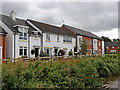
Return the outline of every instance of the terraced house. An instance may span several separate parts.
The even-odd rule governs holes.
[[[106,48],[105,52],[107,53],[111,53],[118,52],[118,51],[120,48],[119,47],[119,43],[117,42],[105,42],[105,48]]]
[[[0,20],[0,27],[8,33],[6,37],[6,54],[7,58],[18,58],[23,56],[25,57],[34,58],[40,55],[41,52],[45,52],[46,53],[50,56],[57,55],[60,50],[64,51],[66,56],[68,56],[68,54],[70,51],[74,52],[74,48],[76,45],[78,53],[80,51],[81,47],[82,40],[85,39],[87,43],[87,47],[88,51],[87,54],[90,55],[103,55],[104,53],[104,41],[99,37],[95,35],[90,32],[75,28],[70,26],[64,25],[61,27],[59,27],[33,20],[29,19],[25,20],[14,17],[16,16],[16,13],[13,11],[12,10],[9,14],[9,16],[4,15],[0,15],[1,19]]]
[[[79,52],[81,49],[81,44],[83,40],[86,40],[87,44],[87,55],[103,55],[104,53],[104,40],[103,42],[102,38],[99,37],[92,33],[81,29],[66,25],[61,26],[70,32],[72,32],[75,36],[76,34],[76,43],[77,51]]]
[[[50,55],[48,56],[57,55],[58,55],[59,50],[61,50],[65,51],[65,55],[68,56],[69,51],[73,51],[72,52],[74,51],[75,41],[75,35],[61,27],[59,27],[43,23],[37,21],[31,20],[28,19],[27,22],[28,24],[32,26],[32,27],[40,32],[41,32],[42,36],[43,34],[42,41],[43,52],[47,52],[46,53]]]
[[[0,15],[1,19],[0,20],[0,24],[3,29],[8,33],[6,37],[6,54],[7,58],[12,58],[10,59],[17,58],[18,58],[22,56],[27,57],[34,57],[38,56],[39,52],[40,54],[41,38],[41,34],[34,29],[30,26],[27,24],[25,20],[16,18],[15,16],[15,12],[11,11],[13,12],[10,12],[9,16],[4,15]],[[34,54],[30,52],[33,50],[36,52]]]
[[[0,59],[6,59],[6,36],[7,32],[1,27],[0,28]]]

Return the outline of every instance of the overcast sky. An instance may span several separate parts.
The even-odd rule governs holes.
[[[116,2],[58,2],[20,2],[6,2],[2,3],[2,10],[0,13],[7,15],[9,15],[9,13],[12,9],[13,10],[16,12],[16,17],[22,18],[25,19],[29,18],[37,21],[46,23],[54,25],[61,26],[63,23],[64,20],[64,24],[79,28],[85,30],[90,31],[100,36],[106,36],[112,38],[117,38],[118,36],[118,3]]]

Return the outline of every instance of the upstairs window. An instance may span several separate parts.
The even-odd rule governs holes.
[[[67,38],[69,37],[63,37],[63,42],[73,43],[72,42],[72,38],[71,37]]]
[[[92,40],[89,41],[90,45],[92,45]]]
[[[99,42],[99,46],[101,46],[101,42]]]
[[[20,27],[19,30],[20,34],[19,35],[19,39],[23,40],[27,40],[27,37],[28,29]]]
[[[50,34],[46,34],[46,40],[50,41]]]
[[[114,46],[111,47],[114,49]]]
[[[57,36],[57,41],[59,41],[59,36]]]

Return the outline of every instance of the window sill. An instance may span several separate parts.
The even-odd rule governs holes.
[[[28,40],[17,40],[23,42],[28,42]]]
[[[52,41],[46,40],[46,42],[50,42]]]
[[[73,43],[63,42],[63,44],[71,44]]]

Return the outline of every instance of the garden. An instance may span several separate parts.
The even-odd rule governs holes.
[[[114,76],[119,74],[120,68],[118,64],[118,57],[116,56],[107,56],[103,57],[91,57],[86,59],[84,58],[73,59],[65,60],[59,60],[51,62],[52,61],[39,61],[37,60],[33,62],[32,61],[29,63],[25,63],[23,60],[19,59],[16,63],[8,62],[7,64],[3,64],[2,67],[2,88],[6,90],[6,89],[19,88],[17,89],[24,88],[94,88],[101,87],[104,83],[104,77]]]

